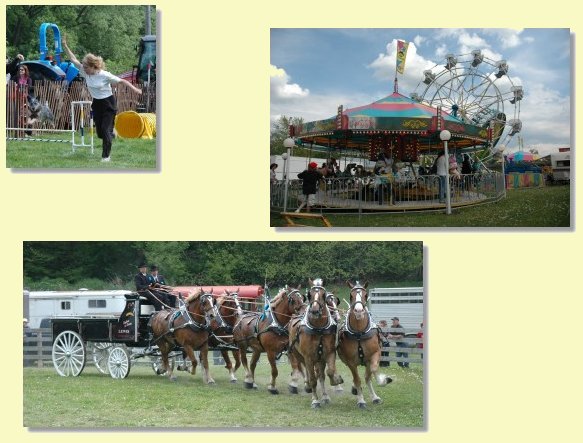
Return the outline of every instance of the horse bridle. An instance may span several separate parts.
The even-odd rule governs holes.
[[[297,312],[306,300],[306,299],[305,295],[301,293],[298,289],[288,288],[286,285],[286,289],[285,287],[288,302],[288,306],[293,307],[296,303],[297,300],[292,296],[297,293],[302,300],[302,301],[296,309],[293,310]]]
[[[316,285],[311,287],[309,292],[310,296],[310,298],[308,302],[310,306],[314,303],[318,303],[318,311],[314,314],[318,316],[316,317],[321,317],[323,311],[324,305],[327,309],[326,296],[327,298],[327,293],[326,289],[322,286],[316,286]],[[323,291],[323,295],[324,303],[320,302],[320,301],[315,299],[315,295],[311,297],[313,289],[314,291],[315,289],[317,294],[320,294],[320,291]],[[310,310],[311,312],[311,309],[307,309]]]
[[[368,296],[366,289],[361,285],[357,282],[356,285],[351,288],[350,294],[352,295],[352,294],[356,289],[357,293],[357,296],[360,296],[360,300],[358,299],[351,303],[350,308],[352,311],[354,308],[357,304],[361,304],[363,307],[363,309],[366,309],[366,301],[363,301],[362,298],[367,298]],[[366,295],[366,296],[363,297],[363,290]]]

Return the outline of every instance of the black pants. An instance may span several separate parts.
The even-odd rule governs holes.
[[[97,136],[103,140],[102,145],[102,158],[106,158],[110,156],[113,136],[114,119],[117,112],[117,105],[113,95],[104,99],[93,99],[91,108],[92,108],[97,134]]]

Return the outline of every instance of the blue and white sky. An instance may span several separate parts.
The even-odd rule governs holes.
[[[395,74],[396,40],[410,41],[404,75],[399,75],[399,92],[408,96],[416,90],[423,77],[423,71],[443,61],[446,54],[467,54],[479,48],[485,56],[493,60],[506,59],[509,66],[508,74],[514,83],[524,87],[524,95],[520,109],[524,149],[536,148],[542,156],[557,151],[558,147],[570,146],[571,56],[570,29],[423,29],[271,29],[271,120],[283,115],[303,118],[308,121],[332,117],[341,103],[346,108],[368,104],[392,93]],[[515,136],[506,149],[506,154],[518,150],[518,140]]]

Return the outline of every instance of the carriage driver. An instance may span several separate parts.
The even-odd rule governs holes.
[[[164,277],[158,273],[158,267],[154,265],[150,265],[150,273],[147,277],[151,287],[155,288],[167,286]],[[176,296],[167,292],[162,293],[155,291],[155,294],[159,296],[162,301],[171,307],[176,307]]]
[[[165,294],[157,292],[153,293],[151,291],[153,286],[150,282],[147,275],[147,265],[142,263],[138,267],[139,271],[134,278],[135,283],[137,292],[142,296],[146,298],[153,304],[156,311],[162,310],[164,308],[164,304],[169,305],[168,301]]]

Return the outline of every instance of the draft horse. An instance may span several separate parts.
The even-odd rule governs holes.
[[[371,376],[375,377],[379,386],[384,386],[393,380],[389,377],[378,372],[382,346],[379,329],[373,321],[366,306],[368,297],[367,287],[368,283],[361,285],[358,281],[354,284],[347,280],[350,291],[350,307],[346,314],[346,319],[345,323],[339,332],[338,345],[337,349],[339,357],[351,371],[353,379],[352,393],[357,396],[357,404],[361,409],[366,407],[358,368],[359,364],[365,366],[365,382],[371,394],[373,403],[381,403],[381,398],[377,396],[373,388]]]
[[[257,362],[262,352],[266,352],[271,369],[271,380],[267,390],[274,395],[279,393],[276,387],[276,379],[278,375],[276,361],[287,348],[289,340],[287,326],[292,316],[300,310],[304,303],[304,297],[300,292],[300,287],[296,288],[286,286],[280,290],[263,313],[241,313],[233,330],[233,340],[239,348],[242,364],[245,370],[245,387],[249,389],[257,388],[254,378],[254,374]],[[252,352],[251,361],[249,365],[246,352],[249,347]]]
[[[289,326],[289,348],[288,356],[293,369],[291,381],[289,385],[292,393],[297,393],[297,381],[302,373],[301,366],[305,366],[306,374],[307,391],[312,393],[312,408],[319,408],[322,402],[326,404],[330,402],[330,398],[326,391],[325,384],[325,375],[328,375],[332,387],[343,383],[342,377],[336,373],[335,360],[336,356],[337,308],[330,309],[330,304],[336,305],[337,300],[332,294],[328,298],[322,279],[309,280],[310,287],[308,305],[302,317],[293,319]],[[321,402],[317,391],[318,381],[322,392]]]
[[[196,371],[197,361],[194,354],[194,350],[199,350],[204,382],[208,384],[215,384],[209,372],[208,360],[209,318],[217,317],[217,311],[212,294],[199,289],[185,299],[184,303],[180,299],[180,308],[158,311],[152,315],[150,322],[153,338],[153,344],[158,346],[162,356],[163,365],[170,380],[176,380],[168,360],[168,354],[177,347],[182,347],[192,363],[190,374],[194,375]]]
[[[236,323],[238,314],[238,303],[236,299],[239,295],[235,292],[231,293],[226,290],[216,301],[218,316],[211,320],[210,326],[211,328],[211,334],[209,338],[209,346],[213,348],[219,348],[229,374],[231,383],[236,383],[237,379],[235,373],[241,365],[240,350],[236,348],[233,342],[233,329]],[[229,349],[231,350],[235,363],[234,367],[229,355]]]

